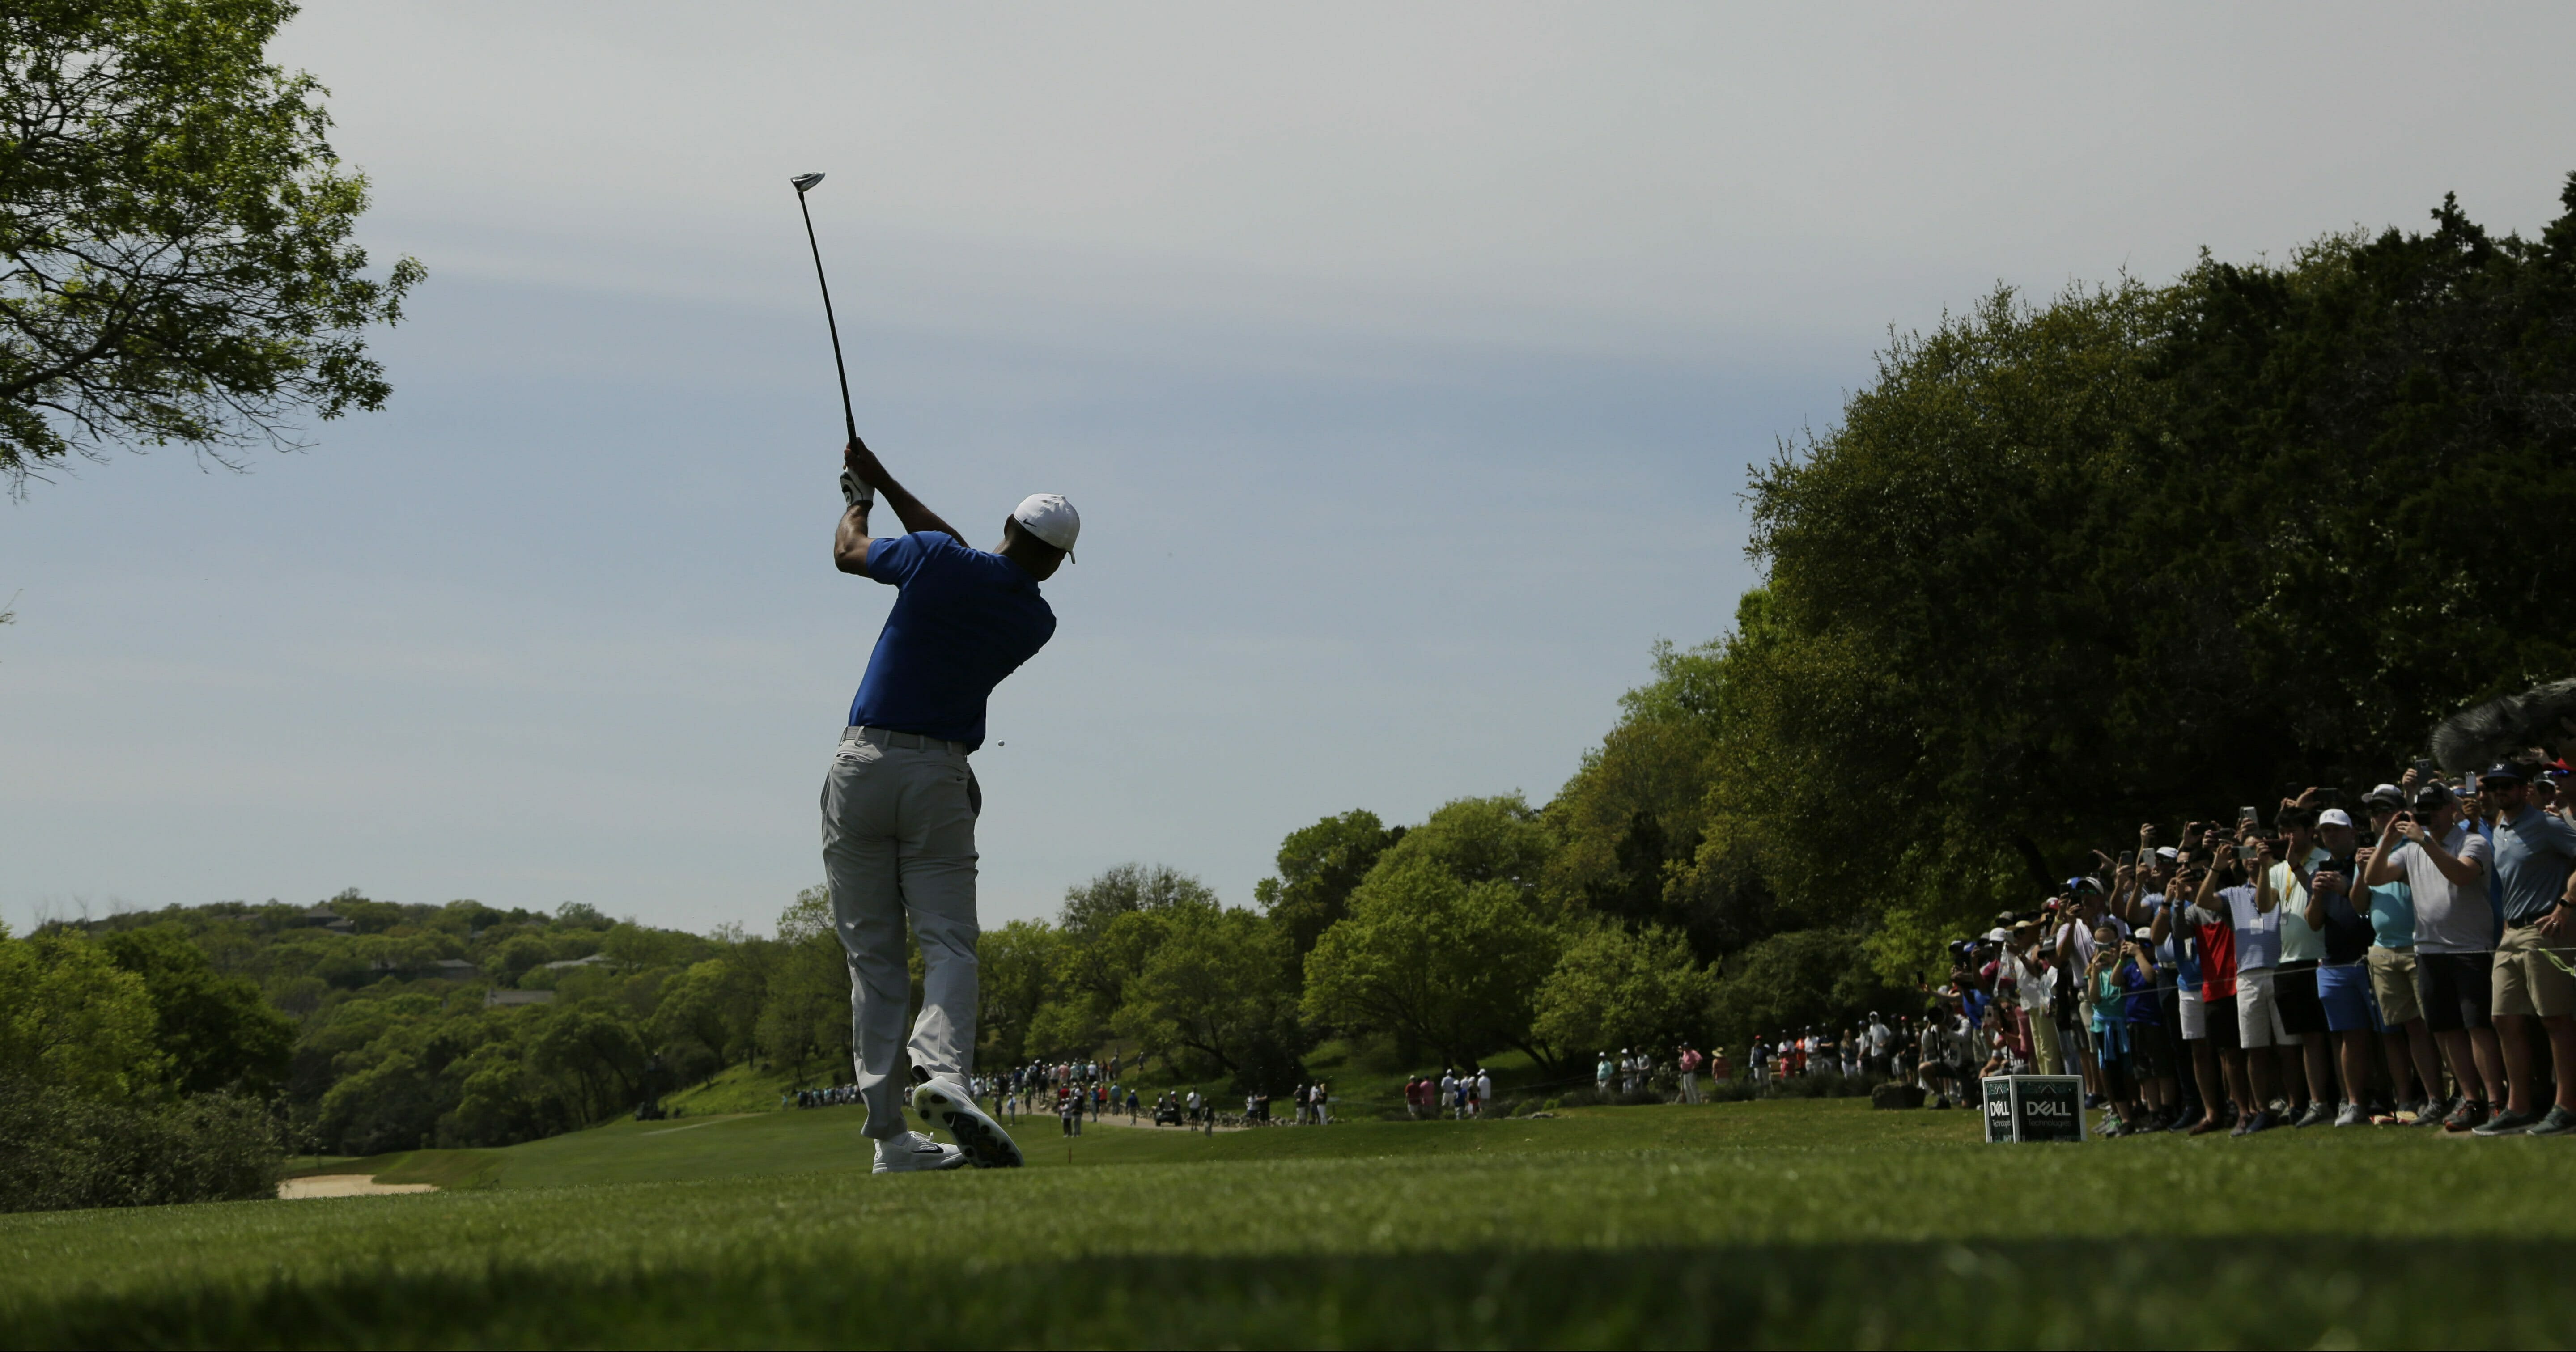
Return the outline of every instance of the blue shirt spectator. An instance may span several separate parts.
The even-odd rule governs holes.
[[[2492,829],[2492,852],[2489,865],[2493,896],[2500,901],[2503,919],[2514,924],[2531,924],[2549,913],[2558,903],[2566,883],[2572,859],[2576,859],[2576,825],[2528,803],[2517,812],[2498,821]]]

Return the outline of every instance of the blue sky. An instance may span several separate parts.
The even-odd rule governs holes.
[[[230,898],[312,900],[351,885],[394,900],[591,905],[658,924],[765,927],[817,869],[814,793],[889,593],[830,570],[838,402],[788,175],[810,169],[863,431],[915,491],[980,537],[1027,491],[1067,492],[1086,516],[1081,560],[1049,584],[1060,636],[994,699],[982,840],[987,921],[1050,913],[1065,886],[1127,858],[1173,863],[1244,903],[1286,830],[1354,805],[1405,821],[1466,793],[1552,794],[1644,673],[1651,643],[1716,635],[1745,585],[1743,478],[1785,436],[1829,426],[1890,329],[1925,326],[2001,281],[2034,289],[2283,249],[2330,228],[2416,223],[2446,189],[2493,227],[2535,229],[2576,160],[2571,9],[2264,9],[1525,7],[1188,8],[314,5],[277,49],[332,87],[338,150],[374,181],[369,245],[431,268],[406,323],[378,342],[397,390],[388,411],[309,428],[312,449],[229,474],[170,451],[85,466],[0,508],[0,599],[17,592],[18,624],[0,631],[0,920]]]

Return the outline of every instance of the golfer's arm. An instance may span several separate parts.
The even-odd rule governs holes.
[[[836,529],[834,549],[835,566],[842,573],[866,576],[866,560],[873,541],[868,534],[868,508],[864,505],[853,505],[847,508]]]
[[[907,532],[915,533],[930,532],[945,533],[963,545],[965,536],[923,504],[899,484],[889,480],[879,491],[893,509]]]

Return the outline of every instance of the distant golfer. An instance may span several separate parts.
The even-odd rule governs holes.
[[[981,551],[899,485],[855,436],[845,449],[844,511],[833,547],[837,568],[899,588],[858,690],[822,796],[823,850],[829,895],[850,971],[854,1060],[878,1172],[1019,1166],[1022,1154],[1001,1127],[975,1105],[969,1086],[977,1016],[976,818],[981,796],[967,758],[984,740],[988,693],[1050,640],[1056,621],[1038,587],[1070,556],[1081,524],[1073,507],[1059,494],[1030,495],[1007,519],[995,551]],[[956,1138],[952,1147],[905,1128],[893,1069],[908,1049],[915,1111]],[[904,935],[907,916],[924,958],[924,1004],[905,1045],[903,1023],[910,997]],[[869,494],[882,494],[909,533],[884,539],[868,535]]]

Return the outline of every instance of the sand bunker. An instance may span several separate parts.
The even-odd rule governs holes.
[[[295,1199],[431,1192],[437,1190],[432,1184],[382,1184],[365,1174],[307,1176],[282,1180],[277,1188],[280,1199]]]

